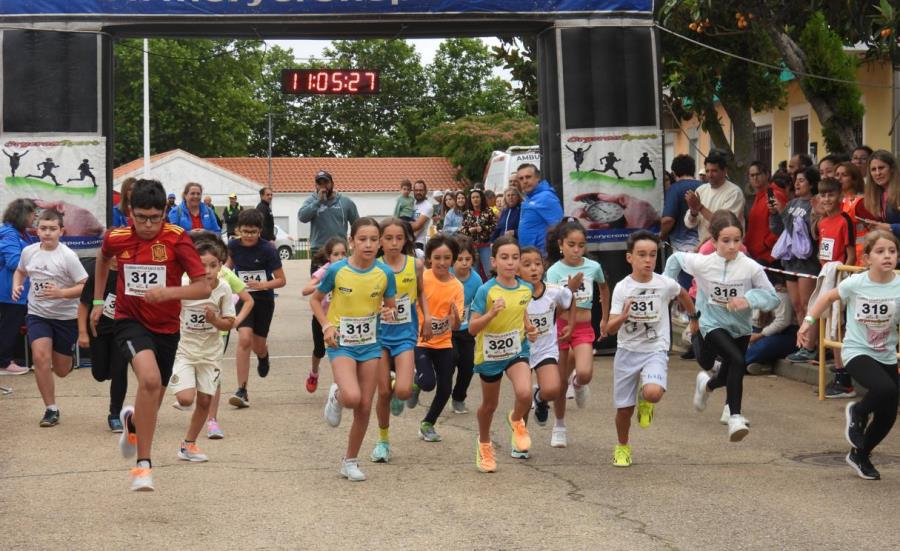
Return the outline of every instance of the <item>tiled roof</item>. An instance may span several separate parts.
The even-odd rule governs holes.
[[[455,177],[456,172],[447,159],[442,157],[422,157],[416,158],[272,158],[273,187],[275,192],[312,192],[314,188],[314,174],[323,169],[333,176],[336,190],[350,192],[382,192],[399,191],[400,180],[407,179],[413,181],[421,179],[427,183],[430,190],[445,189],[456,189],[460,186]],[[264,185],[268,180],[268,160],[264,158],[207,158],[206,161]]]
[[[143,157],[141,157],[118,167],[114,169],[113,177],[116,180],[143,167]],[[171,150],[151,156],[150,161],[150,165],[157,161],[175,153],[181,151],[178,149]]]
[[[353,158],[352,158],[272,158],[273,186],[275,192],[312,192],[314,188],[314,175],[321,170],[325,170],[333,176],[337,190],[349,192],[399,192],[399,182],[404,179],[414,180],[423,179],[431,190],[461,188],[455,177],[456,172],[447,159],[442,157]],[[260,185],[266,185],[268,178],[268,158],[245,157],[229,158],[206,158],[200,159]],[[137,159],[114,169],[114,178],[118,179],[141,168],[143,164],[143,159]],[[182,150],[174,149],[151,157],[152,163]]]

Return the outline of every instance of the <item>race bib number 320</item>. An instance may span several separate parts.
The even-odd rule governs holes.
[[[519,330],[514,330],[509,332],[497,334],[489,333],[484,334],[483,347],[483,353],[485,361],[500,361],[512,359],[520,353],[521,349],[521,339]]]
[[[157,288],[161,288],[166,286],[166,267],[162,265],[127,264],[124,269],[125,289],[125,295],[143,297],[149,289]]]

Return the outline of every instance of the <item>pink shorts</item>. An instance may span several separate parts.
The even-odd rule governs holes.
[[[569,341],[564,343],[559,341],[559,350],[567,350],[582,344],[588,344],[592,346],[596,338],[594,330],[590,322],[579,322],[575,324],[573,332]],[[566,321],[562,319],[557,319],[557,333],[559,337],[567,325]]]

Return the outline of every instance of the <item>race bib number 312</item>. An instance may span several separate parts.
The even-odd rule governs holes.
[[[149,289],[166,287],[166,267],[162,265],[127,264],[124,269],[125,289],[125,295],[143,297]]]

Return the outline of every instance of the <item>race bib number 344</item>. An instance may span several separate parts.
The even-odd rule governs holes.
[[[166,267],[162,265],[127,264],[124,269],[125,289],[126,295],[143,297],[149,289],[166,287]]]

